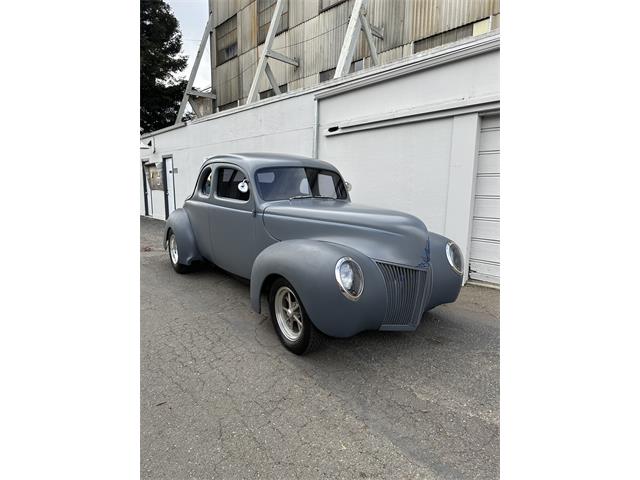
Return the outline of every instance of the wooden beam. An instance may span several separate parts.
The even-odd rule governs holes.
[[[380,64],[373,38],[372,31],[368,20],[364,14],[360,13],[360,22],[362,26],[362,30],[365,32],[365,37],[369,46],[370,53],[374,67]]]
[[[269,64],[267,63],[265,68],[265,72],[268,79],[276,95],[279,95],[281,92],[279,86],[271,69]]]
[[[360,13],[363,7],[366,8],[369,0],[355,0],[354,5],[345,36],[336,68],[334,78],[339,78],[347,74],[349,71],[351,63],[361,28]]]
[[[199,65],[211,31],[213,22],[212,16],[210,14],[201,40],[193,67],[191,71],[190,75],[180,106],[175,123],[176,125],[180,123],[188,102],[189,92],[192,90],[194,81],[198,70]]]
[[[267,56],[288,64],[298,67],[300,63],[296,60],[277,52],[273,50],[271,50],[267,52]]]
[[[213,100],[214,100],[218,97],[215,94],[206,92],[201,92],[193,89],[189,91],[189,95],[192,96],[209,98]]]
[[[382,27],[377,27],[373,25],[370,25],[371,31],[374,37],[376,37],[383,40],[384,38],[384,28]]]
[[[265,72],[268,60],[268,53],[270,52],[277,30],[284,7],[284,0],[277,0],[277,1],[263,48],[251,86],[246,102],[248,105],[256,99],[258,86],[261,75]]]

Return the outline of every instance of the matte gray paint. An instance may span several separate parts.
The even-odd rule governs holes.
[[[453,270],[446,256],[446,246],[450,239],[430,231],[431,264],[433,272],[433,277],[431,297],[426,310],[433,308],[441,304],[454,302],[457,298],[462,285],[462,276]]]
[[[179,263],[186,265],[190,265],[195,260],[201,260],[202,258],[198,249],[190,220],[185,210],[181,208],[173,211],[165,222],[164,239],[164,248],[167,249],[167,244],[169,229],[175,233],[178,246],[178,251]]]
[[[260,296],[264,280],[271,274],[278,274],[290,281],[296,290],[310,318],[316,327],[327,335],[339,337],[348,337],[364,330],[374,330],[379,328],[384,318],[386,307],[386,291],[383,277],[375,262],[358,251],[348,246],[314,240],[299,239],[278,242],[265,249],[256,259],[252,272],[250,285],[251,303],[254,310],[260,312]],[[364,278],[364,288],[360,298],[356,301],[352,301],[343,296],[339,289],[335,276],[335,266],[338,260],[346,255],[352,258],[361,266]]]
[[[300,200],[274,202],[265,208],[263,219],[267,231],[277,240],[286,240],[296,238],[311,238],[350,246],[376,260],[415,267],[428,259],[428,231],[423,222],[416,217],[401,212],[358,205],[344,200],[304,199]]]
[[[271,275],[281,275],[292,283],[315,326],[325,334],[338,337],[347,337],[364,330],[379,329],[384,319],[387,298],[384,280],[375,260],[417,268],[433,267],[433,288],[427,308],[456,300],[463,278],[450,267],[444,250],[449,239],[428,231],[423,222],[416,217],[400,212],[352,204],[349,200],[301,199],[265,202],[254,187],[255,172],[263,167],[286,166],[306,166],[337,171],[330,163],[299,156],[252,153],[212,157],[202,165],[198,180],[207,168],[214,168],[211,194],[207,197],[200,192],[197,182],[192,195],[185,201],[184,208],[175,210],[167,220],[165,238],[169,228],[176,232],[180,263],[187,264],[203,258],[234,274],[251,279],[251,304],[256,311],[260,312],[260,299],[265,280]],[[246,202],[221,198],[215,195],[216,169],[222,166],[232,166],[243,171],[250,184],[250,199]],[[355,303],[341,294],[335,278],[335,263],[343,256],[351,256],[362,268],[365,286],[362,296]]]

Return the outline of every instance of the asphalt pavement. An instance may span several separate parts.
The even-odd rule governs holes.
[[[183,276],[174,272],[162,244],[162,222],[141,217],[141,479],[356,479],[360,478],[489,479],[499,478],[499,290],[467,285],[456,302],[427,312],[416,332],[366,332],[349,339],[327,339],[319,350],[306,356],[295,356],[281,346],[269,318],[251,311],[248,283],[206,264]]]

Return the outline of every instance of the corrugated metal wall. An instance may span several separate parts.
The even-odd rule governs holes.
[[[289,28],[277,36],[274,42],[274,50],[299,60],[300,64],[298,68],[273,60],[269,62],[280,85],[287,83],[289,91],[318,84],[320,72],[335,68],[353,6],[354,0],[344,1],[320,13],[320,0],[289,0]],[[371,0],[369,6],[369,17],[372,24],[384,29],[384,39],[375,39],[381,62],[388,63],[413,53],[413,42],[475,22],[494,15],[496,21],[493,28],[499,24],[500,1],[493,0]],[[214,0],[214,22],[216,26],[237,14],[238,56],[217,67],[216,73],[217,81],[218,104],[223,105],[239,99],[241,104],[246,100],[261,50],[257,44],[258,30],[257,0]],[[365,58],[365,67],[369,67],[371,63],[367,44],[362,34],[357,44],[354,60]],[[259,91],[269,90],[270,86],[266,78],[262,78],[259,87]]]

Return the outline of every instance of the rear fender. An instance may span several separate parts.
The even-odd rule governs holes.
[[[197,246],[189,218],[186,212],[182,207],[173,211],[169,216],[165,223],[163,245],[166,250],[168,241],[169,231],[175,232],[178,247],[179,261],[180,264],[189,265],[195,260],[201,260],[202,258],[198,250]]]

